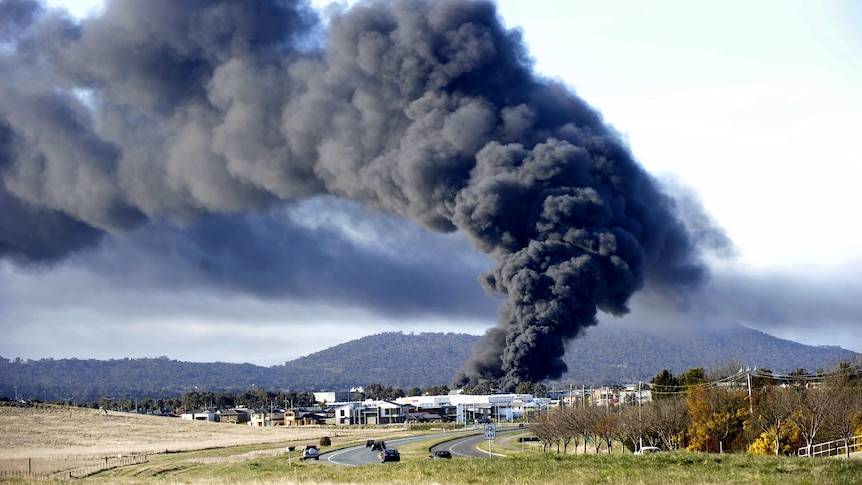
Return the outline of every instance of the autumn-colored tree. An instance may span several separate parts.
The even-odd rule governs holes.
[[[595,452],[599,453],[602,444],[606,442],[608,436],[613,433],[612,422],[607,418],[609,409],[603,406],[586,406],[581,408],[575,407],[574,409],[579,413],[581,417],[579,421],[582,428],[582,436],[585,440],[585,451],[588,440],[595,448]]]
[[[782,451],[782,441],[793,429],[789,418],[792,410],[788,403],[791,398],[790,391],[784,388],[773,386],[760,388],[755,395],[756,401],[753,407],[753,412],[749,419],[749,423],[758,428],[767,439],[759,439],[763,444],[754,448],[759,452],[761,448],[768,447],[778,456]]]
[[[768,433],[764,432],[752,442],[748,449],[749,453],[757,455],[769,455],[776,454],[776,449],[778,449],[778,454],[789,455],[793,454],[798,447],[803,441],[797,429],[792,426],[787,426],[788,431],[779,448]]]
[[[617,435],[617,429],[620,421],[618,413],[606,413],[599,417],[594,424],[594,433],[598,438],[596,446],[596,452],[598,452],[602,442],[604,441],[608,455],[612,453],[612,441]]]
[[[725,446],[743,434],[745,420],[748,415],[747,392],[720,386],[708,387],[700,387],[690,390],[686,398],[690,420],[690,425],[688,430],[689,450],[708,451],[715,448],[714,444],[718,445],[718,452],[724,452]]]

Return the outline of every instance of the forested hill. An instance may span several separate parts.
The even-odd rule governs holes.
[[[403,389],[449,384],[454,375],[468,358],[477,336],[452,333],[428,333],[408,334],[393,332],[365,337],[332,347],[277,366],[265,367],[249,364],[181,362],[164,357],[108,360],[52,359],[30,360],[0,358],[0,396],[13,397],[16,388],[20,396],[48,401],[69,399],[93,401],[105,396],[123,396],[160,398],[179,396],[189,391],[238,392],[254,389],[305,391],[340,390],[376,383]],[[678,374],[692,367],[716,368],[730,364],[771,370],[780,374],[802,368],[810,372],[837,367],[838,363],[856,360],[860,355],[838,347],[814,347],[776,338],[738,325],[722,329],[690,329],[665,332],[648,331],[613,325],[599,325],[571,343],[566,358],[570,372],[552,385],[592,385],[630,383],[649,380],[664,368]]]
[[[601,325],[587,329],[586,335],[569,343],[565,360],[570,370],[557,384],[566,384],[570,382],[587,384],[630,383],[649,380],[665,368],[677,375],[693,367],[703,367],[707,370],[718,369],[730,365],[770,370],[775,373],[788,373],[801,368],[809,372],[836,368],[840,362],[849,362],[862,357],[857,353],[835,346],[812,346],[774,337],[768,334],[739,325],[730,325],[724,328],[699,328],[641,329],[628,325]]]

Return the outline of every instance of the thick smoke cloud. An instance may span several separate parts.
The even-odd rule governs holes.
[[[596,322],[597,311],[625,315],[629,297],[647,282],[669,292],[684,291],[705,279],[695,240],[674,205],[593,109],[562,85],[536,76],[518,31],[504,29],[492,2],[468,0],[364,2],[334,14],[325,27],[305,1],[110,0],[103,15],[78,22],[29,0],[1,0],[0,97],[0,257],[30,263],[55,261],[112,233],[145,232],[147,227],[195,228],[191,239],[221,244],[235,217],[321,194],[330,194],[382,212],[402,216],[433,232],[461,231],[477,249],[492,255],[496,268],[479,279],[488,291],[505,298],[498,326],[488,331],[458,382],[499,379],[502,387],[560,376],[565,343]]]

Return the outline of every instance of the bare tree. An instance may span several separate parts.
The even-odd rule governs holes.
[[[805,441],[809,456],[817,435],[828,423],[835,393],[835,388],[811,382],[788,386],[790,398],[785,403],[788,418],[797,429]]]
[[[836,437],[844,441],[845,456],[849,458],[850,454],[850,441],[856,435],[856,431],[862,424],[862,388],[854,384],[855,380],[841,379],[827,383],[832,389],[831,411],[828,417],[829,421],[829,428]]]
[[[643,436],[646,430],[642,416],[638,409],[633,409],[629,408],[619,416],[615,432],[616,438],[623,443],[622,450],[625,450],[625,443],[632,443],[634,448],[638,448],[639,439]]]
[[[753,407],[753,412],[748,420],[762,430],[774,442],[776,455],[780,455],[782,439],[790,432],[791,422],[789,418],[793,408],[788,404],[792,397],[789,390],[775,386],[761,388],[757,395],[756,403]]]
[[[577,448],[583,435],[583,408],[579,407],[566,407],[561,409],[559,414],[562,433],[574,444],[573,448],[575,455],[577,452]]]
[[[608,425],[606,419],[608,413],[606,408],[602,406],[588,406],[581,409],[582,423],[582,432],[585,439],[585,451],[587,440],[594,445],[596,453],[598,454],[607,434]]]
[[[679,448],[680,439],[688,427],[690,422],[686,403],[682,397],[675,396],[654,402],[646,408],[647,422],[650,432],[660,440],[666,450],[675,450]]]
[[[556,440],[557,431],[558,425],[554,423],[551,415],[540,415],[536,421],[536,422],[529,424],[529,429],[539,440],[542,443],[543,451],[547,451]]]
[[[567,406],[559,409],[557,413],[557,423],[561,437],[561,441],[563,445],[563,454],[567,453],[567,447],[571,442],[573,445],[574,453],[577,454],[577,447],[580,442],[580,414],[581,408],[575,408]]]

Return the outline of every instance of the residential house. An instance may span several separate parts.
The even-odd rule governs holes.
[[[219,422],[219,415],[215,411],[208,409],[204,410],[195,410],[183,412],[181,416],[181,419],[198,421]]]
[[[285,410],[283,420],[285,426],[301,426],[318,425],[335,424],[334,413],[333,408],[329,407],[310,407],[308,408],[298,408]]]
[[[276,409],[272,410],[259,410],[251,412],[248,424],[251,426],[258,427],[281,426],[285,424],[285,420],[284,411]]]
[[[246,408],[235,408],[218,411],[219,417],[219,421],[223,423],[240,424],[244,424],[250,422],[250,410]]]
[[[368,400],[366,401],[345,403],[335,408],[335,423],[341,425],[362,424],[360,425],[373,424],[390,424],[405,423],[407,414],[415,410],[408,404],[389,401],[376,401]]]

